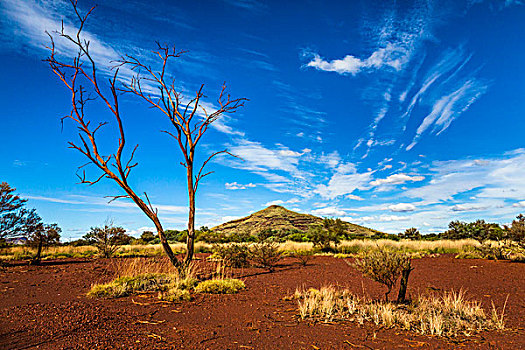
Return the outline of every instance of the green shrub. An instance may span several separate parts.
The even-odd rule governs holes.
[[[249,266],[250,249],[248,245],[244,243],[232,243],[228,244],[217,245],[213,248],[214,252],[211,258],[217,258],[223,261],[227,266],[232,267],[244,267]]]
[[[402,233],[399,234],[399,238],[403,239],[416,240],[420,240],[422,236],[417,228],[412,227],[407,229]]]
[[[231,294],[236,293],[246,287],[243,281],[235,279],[211,279],[199,283],[195,288],[195,292],[199,293],[220,294]]]
[[[163,292],[159,293],[159,299],[171,302],[189,301],[192,299],[191,294],[187,289],[171,288],[170,288],[165,292]]]
[[[280,252],[278,243],[271,241],[265,242],[258,242],[253,244],[250,249],[250,259],[256,264],[269,269],[272,272],[278,262],[282,257],[282,253]]]
[[[354,266],[364,275],[379,283],[383,284],[388,289],[385,293],[385,300],[388,300],[388,296],[399,278],[402,277],[402,279],[398,301],[404,301],[408,279],[411,269],[411,260],[409,255],[405,253],[391,251],[384,249],[377,249],[366,253],[360,258],[356,259]]]

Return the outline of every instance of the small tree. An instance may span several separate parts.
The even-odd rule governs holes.
[[[78,126],[80,142],[69,142],[70,147],[80,152],[94,165],[101,171],[101,175],[93,180],[88,180],[84,172],[79,176],[82,183],[92,185],[104,178],[108,178],[117,183],[125,194],[113,196],[113,200],[120,198],[127,198],[133,201],[137,206],[154,224],[164,251],[174,266],[181,270],[191,262],[194,254],[195,230],[195,195],[201,180],[212,172],[203,172],[204,168],[210,160],[221,154],[230,154],[226,149],[213,153],[199,165],[196,161],[196,152],[197,146],[211,125],[223,115],[234,112],[244,104],[245,99],[232,99],[223,86],[217,100],[218,106],[215,111],[207,110],[202,100],[204,96],[202,84],[193,98],[185,98],[176,88],[177,82],[167,74],[167,67],[169,62],[185,53],[157,43],[157,49],[153,54],[159,61],[158,69],[153,68],[137,58],[126,54],[116,66],[108,87],[101,83],[98,66],[90,52],[90,42],[83,37],[83,30],[93,7],[84,15],[80,13],[77,7],[77,0],[70,0],[79,23],[77,32],[72,34],[66,33],[63,26],[58,36],[77,49],[77,54],[70,61],[58,56],[52,35],[49,48],[50,56],[45,60],[71,93],[72,109],[69,115],[63,118],[72,120]],[[183,157],[181,164],[185,167],[189,205],[188,220],[187,250],[183,263],[177,259],[168,243],[157,211],[150,202],[146,192],[142,199],[128,182],[128,178],[135,165],[134,157],[138,144],[133,148],[126,159],[124,153],[126,146],[124,124],[119,103],[120,92],[134,93],[148,105],[156,109],[167,117],[174,130],[164,132],[173,138]],[[116,122],[118,129],[118,145],[113,153],[103,154],[95,136],[107,122],[96,124],[86,116],[86,105],[95,98],[105,106]],[[119,69],[124,65],[137,73],[129,83],[119,84]]]
[[[147,244],[155,239],[155,236],[153,232],[149,231],[145,231],[141,234],[140,238],[143,242]]]
[[[407,229],[402,233],[399,234],[399,237],[403,239],[415,240],[419,240],[421,239],[421,235],[418,229],[413,227]]]
[[[506,228],[507,230],[509,239],[513,241],[518,243],[520,246],[525,248],[525,216],[521,214],[519,214],[516,219],[512,222],[511,226]]]
[[[324,218],[322,224],[323,225],[315,225],[310,227],[307,234],[309,240],[313,243],[314,247],[319,247],[323,251],[332,251],[331,244],[333,242],[336,248],[338,243],[340,242],[340,238],[344,233],[345,229],[343,223],[340,219],[336,219]]]
[[[29,211],[25,210],[24,206],[27,200],[20,198],[20,196],[14,193],[16,189],[11,187],[7,182],[0,182],[0,245],[6,244],[6,238],[14,238],[23,234],[24,230],[25,219]]]
[[[411,265],[410,257],[404,253],[394,252],[382,249],[378,249],[369,252],[355,261],[354,266],[364,275],[379,283],[383,284],[388,289],[385,293],[385,300],[388,301],[388,297],[393,288],[396,284],[398,279],[401,277],[400,287],[397,302],[405,302],[408,280],[410,273],[413,269]]]
[[[27,238],[27,244],[36,248],[36,252],[31,262],[33,264],[40,264],[41,260],[41,255],[43,247],[54,244],[59,242],[61,230],[57,224],[44,224],[35,209],[28,209],[24,208],[26,200],[13,193],[17,190],[9,186],[5,181],[0,184],[0,245],[5,244],[7,238]]]
[[[272,240],[265,240],[267,241],[257,242],[252,245],[250,249],[250,257],[252,261],[261,266],[267,268],[271,272],[273,272],[276,265],[282,258],[282,254],[279,248],[279,244]]]
[[[60,234],[62,231],[60,227],[56,224],[45,224],[41,222],[39,216],[38,218],[34,217],[34,224],[30,224],[30,232],[28,232],[28,245],[36,248],[36,253],[32,260],[32,264],[41,264],[41,254],[44,247],[56,245],[60,244]]]
[[[113,226],[113,223],[107,220],[103,227],[92,227],[90,231],[83,238],[87,241],[96,246],[98,250],[100,255],[105,258],[110,258],[115,254],[119,247],[119,242],[121,242],[122,238],[125,234],[125,228]]]

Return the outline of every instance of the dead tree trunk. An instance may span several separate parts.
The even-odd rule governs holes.
[[[403,269],[400,282],[400,286],[398,294],[397,301],[399,303],[404,303],[406,300],[406,295],[409,277],[410,274],[413,269],[410,263],[408,266]]]
[[[187,165],[187,179],[188,193],[189,203],[188,220],[187,249],[185,259],[185,264],[188,264],[192,261],[194,253],[195,233],[195,190],[193,182],[193,163],[189,162]]]

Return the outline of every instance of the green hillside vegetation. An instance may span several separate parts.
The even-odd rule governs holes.
[[[310,227],[323,224],[323,218],[307,214],[303,214],[292,211],[278,205],[273,205],[243,218],[227,222],[212,228],[212,231],[223,236],[239,235],[250,236],[256,236],[262,233],[271,231],[286,232],[307,232]],[[382,232],[347,222],[343,222],[346,237],[367,237],[383,235]]]

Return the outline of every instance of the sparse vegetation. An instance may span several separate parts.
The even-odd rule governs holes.
[[[342,320],[353,320],[361,324],[367,321],[389,328],[398,327],[424,334],[443,336],[471,335],[480,331],[504,328],[504,308],[500,313],[493,307],[489,318],[479,303],[467,300],[464,291],[445,293],[439,296],[434,295],[420,296],[407,305],[401,305],[388,302],[374,301],[364,298],[360,298],[346,290],[339,290],[329,285],[318,290],[312,289],[305,291],[296,290],[294,297],[298,300],[300,318],[305,319],[309,318],[323,321]]]
[[[300,264],[303,266],[307,266],[308,263],[311,259],[313,255],[313,251],[309,250],[293,250],[290,255],[299,260]]]
[[[248,244],[244,243],[229,243],[231,244],[216,245],[214,248],[214,252],[211,258],[215,258],[219,259],[224,262],[224,264],[230,267],[244,267],[249,266],[250,252],[250,248]]]
[[[109,258],[113,256],[117,251],[119,247],[129,236],[125,234],[125,229],[121,227],[114,226],[112,222],[107,220],[102,227],[92,227],[90,231],[84,237],[85,240],[92,244],[97,248],[100,255],[105,258]]]
[[[264,241],[252,244],[250,248],[250,258],[255,264],[269,269],[269,271],[273,271],[276,264],[280,261],[282,257],[282,253],[279,248],[279,244],[275,242],[271,241]]]

